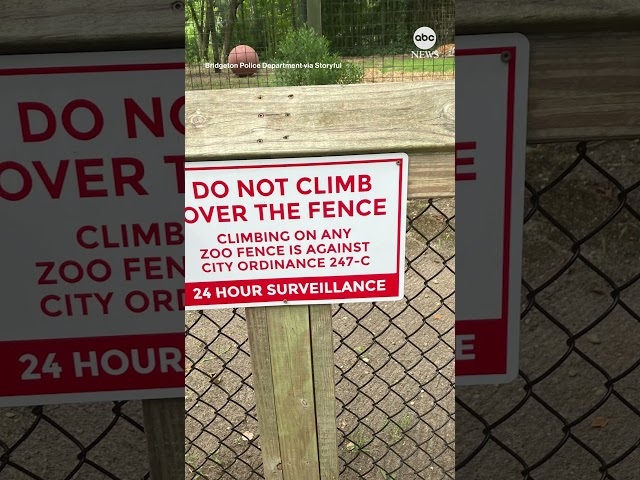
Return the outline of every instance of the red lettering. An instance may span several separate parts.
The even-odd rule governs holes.
[[[8,161],[0,163],[0,198],[11,201],[16,201],[21,200],[28,196],[32,189],[33,183],[30,175],[26,168],[17,162]],[[22,187],[16,192],[9,192],[3,187],[1,179],[3,173],[10,170],[12,170],[18,173],[22,179]]]
[[[60,196],[68,168],[69,160],[63,160],[59,163],[55,178],[53,182],[46,171],[42,162],[38,161],[33,162],[34,167],[50,195],[54,199],[58,199]]]
[[[38,281],[38,285],[55,284],[57,283],[55,279],[49,279],[48,276],[52,271],[55,265],[55,262],[36,262],[36,267],[44,267],[44,271],[40,277]]]
[[[114,158],[112,164],[116,196],[124,196],[124,185],[127,184],[131,186],[140,196],[148,195],[148,193],[141,184],[140,182],[144,175],[144,166],[142,162],[135,158],[130,158],[125,157],[121,158]],[[134,171],[129,175],[125,175],[123,172],[124,166],[132,166]]]
[[[135,100],[131,98],[124,98],[125,117],[126,121],[128,138],[138,138],[138,132],[136,126],[136,118],[140,120],[155,137],[164,137],[164,133],[162,113],[161,100],[159,97],[152,97],[153,119],[148,116],[141,107],[137,104]]]
[[[96,189],[89,189],[89,183],[103,182],[104,178],[102,174],[88,174],[85,169],[92,167],[99,167],[103,166],[103,159],[83,159],[76,161],[76,173],[78,184],[79,197],[104,197],[108,196],[108,192],[106,188]]]
[[[98,136],[104,127],[104,119],[100,110],[95,104],[88,100],[80,99],[71,102],[64,107],[62,114],[62,122],[65,129],[71,136],[79,140],[90,140]],[[92,114],[94,123],[92,128],[85,132],[83,132],[75,128],[72,122],[72,115],[75,110],[81,108],[89,110]]]
[[[185,131],[184,123],[181,120],[181,111],[185,104],[185,98],[186,97],[182,96],[174,102],[171,108],[170,113],[170,117],[172,124],[176,130],[180,133],[184,135]]]
[[[47,105],[36,102],[18,102],[18,110],[22,135],[24,142],[35,142],[48,140],[54,135],[56,128],[56,121],[54,113]],[[41,133],[33,133],[31,127],[29,120],[29,110],[39,112],[43,114],[46,120],[46,127]]]

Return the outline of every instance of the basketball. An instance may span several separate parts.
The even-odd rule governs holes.
[[[245,77],[254,75],[258,70],[258,61],[259,63],[258,55],[252,47],[245,45],[238,45],[230,51],[228,58],[228,62],[231,66],[232,72],[239,77]]]

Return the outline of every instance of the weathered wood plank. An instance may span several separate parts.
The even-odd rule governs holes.
[[[455,194],[453,157],[452,153],[454,142],[454,122],[453,81],[438,82],[418,82],[402,84],[308,87],[187,92],[186,108],[187,128],[186,161],[286,157],[357,153],[409,152],[409,198],[422,198],[451,196]],[[436,106],[429,111],[429,97]]]
[[[593,34],[533,35],[529,36],[531,48],[528,129],[528,139],[529,143],[567,141],[607,138],[640,138],[640,31],[632,35],[623,33]]]
[[[208,160],[238,158],[263,158],[271,156],[285,157],[398,151],[410,153],[445,152],[454,150],[454,81],[425,81],[401,83],[262,88],[207,91],[191,91],[186,93],[186,155],[188,160]]]
[[[310,305],[311,341],[317,430],[320,468],[320,476],[322,480],[338,480],[338,461],[336,415],[335,387],[334,368],[335,364],[333,342],[332,314],[330,305]]]
[[[635,30],[640,22],[640,3],[636,0],[582,0],[569,2],[560,0],[456,0],[456,34],[503,32],[533,33],[610,31]]]
[[[275,408],[284,480],[319,480],[319,466],[312,365],[310,342],[311,337],[308,305],[296,306],[270,307],[266,310],[274,391]]]
[[[267,322],[266,307],[246,309],[248,336],[250,344],[253,379],[260,435],[259,439],[262,455],[264,472],[266,480],[283,480],[277,423],[275,413],[275,400]]]
[[[40,53],[107,50],[123,48],[182,48],[184,44],[184,11],[181,3],[170,0],[28,0],[18,1],[0,0],[0,11],[2,11],[2,27],[0,31],[0,53]]]
[[[184,477],[184,431],[185,427],[184,410],[184,398],[173,398],[169,399],[142,400],[145,432],[151,475],[151,480],[178,480]]]
[[[423,154],[417,153],[409,155],[409,163],[408,194],[408,199],[423,199],[445,197],[450,197],[455,195],[455,184],[454,177],[455,171],[453,154]]]

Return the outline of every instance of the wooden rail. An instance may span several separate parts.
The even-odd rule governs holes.
[[[640,20],[640,3],[635,0],[578,0],[574,1],[558,0],[456,0],[456,34],[493,33],[499,32],[538,33],[556,33],[610,31],[620,32],[625,30],[636,31]]]
[[[33,0],[16,1],[0,0],[0,9],[2,17],[2,28],[0,28],[0,54],[68,52],[135,49],[184,48],[184,16],[183,3],[170,0],[57,0],[53,1]]]
[[[455,115],[454,82],[448,80],[402,83],[263,88],[186,92],[185,120],[186,124],[186,161],[308,156],[397,152],[409,153],[409,198],[454,196],[453,161]]]
[[[640,138],[640,90],[637,85],[640,74],[640,2],[633,0],[583,0],[575,2],[566,2],[554,0],[458,0],[456,4],[456,34],[519,33],[526,34],[530,42],[530,60],[528,138],[529,143],[592,140],[608,138]]]

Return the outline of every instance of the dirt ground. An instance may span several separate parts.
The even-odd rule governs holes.
[[[335,305],[333,309],[334,324],[335,370],[341,479],[436,479],[453,478],[454,452],[453,326],[454,316],[454,232],[445,221],[454,215],[454,200],[444,199],[435,203],[441,213],[424,201],[409,202],[408,217],[412,220],[407,237],[407,268],[405,294],[411,301]],[[258,428],[251,379],[250,355],[243,309],[186,313],[188,334],[186,346],[189,373],[187,377],[186,466],[185,479],[256,479],[261,473]]]
[[[138,427],[143,424],[141,402],[127,402],[121,409],[113,403],[103,403],[47,406],[35,411],[30,407],[0,409],[0,480],[6,480],[108,480],[141,480],[148,470],[145,436]],[[6,455],[8,449],[12,449],[10,455]]]
[[[469,463],[457,472],[458,480],[514,480],[525,478],[540,480],[637,480],[640,476],[640,349],[640,215],[640,140],[589,143],[588,156],[627,189],[627,203],[636,213],[624,209],[610,223],[598,230],[620,206],[619,187],[584,160],[558,184],[540,196],[540,207],[563,227],[563,231],[538,210],[524,226],[524,279],[535,292],[535,305],[530,304],[523,289],[523,311],[527,311],[521,323],[521,370],[525,374],[511,384],[500,386],[457,387],[457,396],[490,424],[495,423],[494,436]],[[576,143],[529,147],[527,162],[527,180],[537,192],[546,187],[577,159]],[[485,438],[482,423],[457,404],[457,464],[462,465]],[[600,466],[612,462],[634,448],[633,452],[607,470],[608,476],[604,476]],[[567,270],[560,276],[555,275],[569,263]],[[526,213],[532,209],[532,204],[526,200]],[[579,250],[572,247],[577,239],[581,244]],[[531,477],[522,473],[528,465]],[[606,382],[615,379],[610,390]]]

